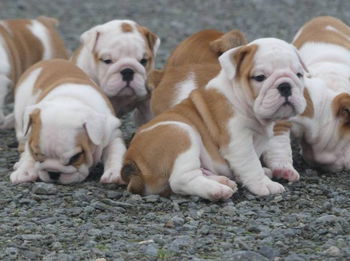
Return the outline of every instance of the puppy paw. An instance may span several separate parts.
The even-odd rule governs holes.
[[[254,194],[258,195],[259,196],[268,196],[266,195],[281,193],[285,191],[284,187],[280,184],[281,183],[271,181],[268,177],[265,176],[262,181],[249,185],[247,185],[248,190]]]
[[[291,182],[294,182],[299,180],[300,176],[298,172],[292,167],[290,168],[278,168],[273,170],[273,176],[279,178],[285,179]]]
[[[214,180],[220,183],[229,187],[235,192],[237,191],[237,185],[235,181],[231,180],[225,176],[221,176],[215,175],[217,176],[208,176],[207,178],[213,179]]]
[[[263,167],[265,175],[271,179],[273,177],[273,173],[269,168]]]
[[[208,194],[208,199],[212,201],[226,200],[227,199],[231,197],[235,191],[226,185],[218,184],[214,186]]]
[[[104,171],[104,172],[100,180],[101,183],[115,183],[120,185],[124,185],[127,184],[122,178],[120,173],[121,172],[116,169],[111,168]]]
[[[10,179],[13,184],[17,184],[21,183],[30,182],[36,181],[38,179],[38,175],[33,168],[26,169],[22,168],[20,168],[11,173],[10,178]]]

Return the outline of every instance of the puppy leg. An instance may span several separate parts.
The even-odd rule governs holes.
[[[269,140],[268,146],[267,150],[263,154],[263,160],[267,167],[272,170],[272,175],[278,178],[282,178],[293,182],[299,180],[299,173],[294,169],[293,165],[292,152],[289,132],[285,132],[280,135],[275,136]]]
[[[150,100],[149,98],[143,101],[138,104],[135,111],[134,112],[134,118],[136,126],[141,126],[141,125],[146,123],[152,119],[153,117],[150,106]]]
[[[28,143],[26,143],[25,148],[22,154],[21,154],[19,162],[17,162],[14,166],[15,171],[11,173],[10,178],[11,182],[14,184],[35,181],[38,179],[38,173],[36,172],[34,167],[35,161],[31,155],[29,151]]]
[[[169,182],[171,189],[176,193],[188,195],[196,195],[213,201],[220,200],[224,200],[232,196],[236,189],[235,184],[222,179],[223,178],[211,178],[212,175],[208,176],[205,176],[201,168],[200,157],[201,145],[200,137],[193,137],[197,134],[191,133],[191,147],[186,151],[179,155],[175,161],[173,166],[173,170],[170,177]],[[219,182],[215,179],[221,179],[222,182]]]
[[[105,170],[100,180],[101,183],[109,183],[126,184],[126,182],[122,180],[121,175],[121,170],[124,156],[126,149],[124,142],[120,136],[120,135],[112,141],[107,147],[105,150],[103,158],[104,158],[104,168]]]
[[[0,128],[5,128],[1,126],[3,125],[5,121],[4,110],[5,101],[11,81],[5,76],[4,75],[0,75]]]
[[[257,195],[261,196],[283,192],[284,188],[281,184],[271,181],[269,177],[267,177],[256,152],[253,143],[253,133],[236,127],[242,125],[239,123],[234,123],[232,126],[232,133],[235,135],[227,147],[222,149],[223,156],[229,163],[233,171],[244,186],[248,188],[248,190]]]

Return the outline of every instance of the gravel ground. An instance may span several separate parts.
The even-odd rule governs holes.
[[[257,198],[241,188],[232,199],[219,203],[211,203],[195,197],[173,196],[169,198],[154,196],[141,197],[127,193],[124,188],[119,188],[114,185],[102,185],[97,182],[102,168],[96,168],[87,182],[72,186],[67,186],[38,183],[12,186],[9,181],[9,174],[13,164],[19,158],[14,146],[15,140],[14,131],[0,131],[0,260],[167,260],[283,260],[287,261],[316,260],[350,260],[350,197],[349,173],[320,173],[309,168],[295,152],[295,164],[301,175],[301,181],[293,184],[284,184],[288,190],[284,194],[262,198]],[[227,31],[236,27],[246,33],[249,41],[259,37],[274,36],[290,41],[297,30],[304,22],[317,15],[332,15],[350,22],[350,1],[325,1],[261,0],[243,1],[216,0],[211,1],[191,0],[165,1],[161,0],[145,1],[87,0],[83,1],[71,0],[0,0],[0,13],[2,18],[34,17],[40,15],[54,16],[62,21],[60,29],[69,47],[73,50],[78,44],[80,34],[94,25],[118,18],[131,18],[150,28],[160,36],[162,40],[157,66],[160,67],[176,44],[190,34],[204,28],[214,28]],[[126,118],[124,127],[126,138],[133,130],[132,124]]]

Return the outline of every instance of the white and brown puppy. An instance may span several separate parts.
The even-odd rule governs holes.
[[[157,70],[152,71],[149,80],[149,86],[152,86],[151,109],[153,114],[157,115],[172,107],[188,97],[192,90],[198,88],[202,88],[213,78],[219,73],[220,69],[218,58],[222,53],[230,49],[247,43],[243,34],[239,31],[235,30],[225,33],[215,30],[202,30],[192,35],[184,40],[177,46],[168,59],[163,71]]]
[[[85,73],[71,62],[59,59],[55,59],[38,63],[27,70],[21,78],[15,92],[15,104],[16,134],[20,145],[24,150],[14,168],[15,170],[10,176],[12,183],[18,183],[34,181],[38,178],[46,182],[56,182],[64,184],[74,183],[83,181],[89,175],[89,168],[101,161],[104,161],[104,171],[101,181],[107,183],[111,182],[122,183],[120,172],[124,153],[126,149],[119,130],[120,122],[114,115],[113,109],[107,98],[96,85]]]
[[[305,160],[313,166],[331,171],[350,170],[350,124],[350,28],[340,20],[332,17],[317,17],[308,22],[299,30],[294,39],[293,43],[300,51],[300,55],[308,68],[311,76],[305,79],[306,91],[306,95],[308,102],[307,108],[303,114],[291,119],[292,125],[292,132],[300,141],[302,149],[302,154]],[[283,160],[288,159],[289,154],[285,155],[285,149],[289,146],[288,137],[282,135],[279,141],[275,141],[270,152],[278,157],[271,157],[270,162],[275,165],[283,164]]]
[[[63,42],[56,29],[58,22],[56,19],[42,16],[35,19],[24,19],[4,20],[0,21],[0,125],[4,128],[8,127],[13,127],[14,123],[13,114],[8,115],[5,120],[3,109],[6,97],[8,93],[12,93],[15,85],[23,72],[32,65],[39,61],[55,58],[67,58],[67,52]]]
[[[123,179],[128,182],[128,190],[134,193],[147,194],[166,194],[172,191],[176,193],[195,195],[212,200],[226,199],[232,195],[236,189],[235,183],[229,179],[235,177],[253,193],[259,195],[265,195],[284,192],[284,187],[266,176],[259,158],[273,132],[274,121],[288,118],[305,111],[306,102],[303,95],[304,85],[303,77],[304,70],[296,50],[292,45],[274,38],[266,38],[254,41],[247,45],[229,50],[220,57],[221,72],[208,83],[206,87],[194,90],[189,97],[171,109],[161,114],[137,131],[126,154],[122,174]]]
[[[139,25],[135,22],[130,20],[114,20],[107,23],[96,26],[82,34],[81,39],[81,45],[71,59],[96,82],[110,99],[117,114],[119,116],[136,108],[135,115],[136,123],[139,125],[146,122],[152,118],[149,106],[150,93],[146,85],[148,75],[153,68],[156,54],[161,41],[155,34],[145,27]]]

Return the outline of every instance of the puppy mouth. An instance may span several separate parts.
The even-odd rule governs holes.
[[[126,83],[128,84],[126,85],[119,91],[117,95],[120,96],[131,96],[135,95],[135,91],[130,85],[130,83]]]

